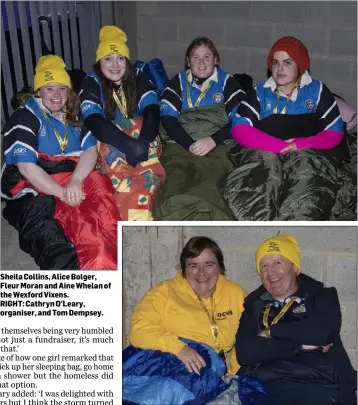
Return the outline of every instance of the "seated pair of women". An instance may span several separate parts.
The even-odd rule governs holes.
[[[71,81],[62,59],[54,55],[41,57],[36,67],[35,84],[36,95],[23,103],[6,124],[4,130],[4,147],[7,166],[2,177],[2,192],[8,202],[3,215],[19,232],[21,248],[32,255],[41,269],[117,269],[117,221],[131,219],[151,220],[152,195],[165,174],[158,160],[161,144],[158,138],[159,116],[159,105],[158,98],[148,78],[142,74],[135,74],[129,60],[126,34],[117,27],[106,26],[101,29],[94,71],[87,76],[80,91],[82,123],[79,119],[80,100],[71,88]],[[99,166],[104,176],[94,170],[98,158]]]
[[[308,72],[310,61],[308,51],[301,41],[293,37],[283,37],[275,43],[269,53],[267,60],[269,69],[272,73],[270,79],[258,84],[246,95],[235,85],[222,88],[223,98],[219,97],[219,91],[212,89],[220,83],[217,65],[220,59],[216,50],[208,40],[194,40],[186,54],[187,70],[173,77],[162,96],[161,105],[161,121],[166,132],[164,150],[161,160],[167,172],[167,181],[160,189],[155,200],[154,213],[155,219],[184,220],[275,220],[328,220],[335,204],[339,187],[338,172],[344,153],[344,125],[335,99],[327,87],[321,82],[312,78]],[[227,157],[227,149],[222,143],[232,137],[238,145],[230,151],[231,162]],[[226,117],[218,115],[219,105],[225,102]],[[223,83],[233,83],[231,76],[223,76],[230,78]],[[354,209],[354,197],[350,204]],[[218,159],[219,151],[223,152],[220,159]]]

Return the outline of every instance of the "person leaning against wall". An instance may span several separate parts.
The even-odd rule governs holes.
[[[356,405],[357,374],[352,365],[340,337],[342,317],[336,288],[332,287],[326,288],[322,283],[301,272],[300,248],[296,239],[291,235],[282,234],[268,239],[261,243],[257,249],[255,258],[257,271],[261,278],[262,285],[245,298],[245,309],[242,315],[236,338],[236,355],[241,367],[238,374],[256,377],[262,381],[269,394],[272,403],[276,405]]]
[[[99,141],[99,158],[102,172],[111,178],[119,211],[123,220],[151,220],[153,199],[158,186],[165,178],[165,172],[158,159],[161,153],[160,140],[158,134],[160,115],[158,97],[151,82],[143,72],[135,72],[129,59],[130,55],[126,35],[121,29],[115,26],[103,26],[100,32],[95,64],[92,71],[82,82],[82,88],[79,94],[81,101],[81,110],[84,122]]]

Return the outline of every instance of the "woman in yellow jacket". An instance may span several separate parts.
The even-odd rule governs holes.
[[[172,279],[161,282],[152,288],[135,307],[131,320],[130,337],[130,343],[136,348],[158,350],[174,354],[183,362],[189,371],[199,374],[199,370],[206,365],[204,360],[195,350],[184,343],[178,338],[185,338],[209,345],[226,361],[228,373],[234,375],[239,369],[234,348],[235,336],[243,309],[243,303],[247,293],[241,286],[225,278],[225,267],[222,251],[216,243],[208,237],[191,237],[180,255],[181,271]]]

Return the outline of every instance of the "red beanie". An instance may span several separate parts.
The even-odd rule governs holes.
[[[283,37],[276,41],[272,47],[267,58],[267,61],[269,69],[272,70],[272,59],[275,52],[279,51],[283,51],[290,55],[290,56],[294,61],[299,69],[301,75],[309,68],[310,62],[309,55],[307,49],[303,43],[298,39],[294,37],[289,36]]]

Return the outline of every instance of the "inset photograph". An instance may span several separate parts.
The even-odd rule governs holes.
[[[208,226],[123,226],[122,231],[123,313],[123,404],[246,404],[292,404],[296,405],[333,404],[355,404],[357,385],[357,227],[229,226],[220,227]]]

